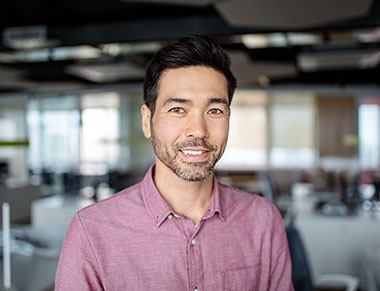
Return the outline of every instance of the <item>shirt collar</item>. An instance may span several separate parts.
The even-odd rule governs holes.
[[[174,212],[164,199],[162,197],[155,185],[153,179],[153,175],[155,167],[154,163],[149,169],[146,174],[142,181],[142,193],[144,202],[153,220],[154,224],[158,227],[164,222],[168,215]],[[213,191],[208,210],[204,216],[204,220],[205,219],[211,218],[214,214],[218,213],[221,220],[225,223],[225,218],[222,205],[222,198],[220,194],[220,186],[214,175],[213,186]]]
[[[213,190],[209,206],[207,211],[205,215],[204,214],[204,219],[207,219],[212,217],[213,215],[218,213],[220,218],[224,223],[225,221],[225,214],[223,208],[223,198],[221,195],[220,189],[220,185],[215,176],[214,174],[213,181]]]
[[[162,197],[159,192],[155,185],[153,180],[153,176],[155,165],[154,163],[149,169],[146,174],[142,181],[142,185],[143,191],[142,190],[143,198],[144,202],[153,220],[154,223],[158,228],[171,212],[173,212],[170,207]]]

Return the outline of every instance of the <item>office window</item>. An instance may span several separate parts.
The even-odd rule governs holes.
[[[123,171],[131,171],[135,173],[145,173],[146,169],[155,161],[155,156],[152,147],[150,139],[145,138],[142,131],[141,124],[141,114],[140,110],[143,103],[143,99],[141,90],[131,91],[120,93],[119,120],[120,142],[120,155],[118,162],[117,169]]]
[[[379,167],[380,163],[380,106],[377,104],[361,104],[359,107],[359,158],[361,167]]]
[[[87,94],[82,96],[81,100],[82,106],[81,119],[81,145],[80,147],[81,171],[87,174],[100,174],[116,164],[119,158],[119,114],[118,110],[119,102],[119,97],[117,93],[113,92],[107,92],[109,93]]]
[[[27,117],[30,141],[29,158],[29,164],[32,169],[38,171],[43,168],[58,172],[62,172],[78,168],[79,160],[79,138],[80,116],[77,96],[60,96],[58,97],[42,97],[30,100],[28,107]]]
[[[0,98],[0,162],[3,168],[8,170],[7,178],[21,180],[27,179],[28,175],[27,166],[28,146],[24,144],[27,140],[27,133],[25,117],[27,98],[24,96],[13,96],[7,97],[4,96]]]
[[[231,112],[229,138],[225,153],[218,165],[218,168],[226,168],[249,169],[266,166],[267,158],[267,118],[266,109],[267,97],[265,93],[259,91],[249,90],[237,90],[231,105]]]
[[[272,93],[270,97],[269,114],[270,130],[269,165],[273,167],[289,168],[298,167],[310,167],[315,165],[317,158],[317,151],[315,147],[315,121],[316,109],[314,96],[307,93],[299,93],[293,92],[291,93]]]

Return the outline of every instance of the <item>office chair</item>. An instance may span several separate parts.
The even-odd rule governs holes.
[[[275,205],[277,202],[277,190],[273,175],[271,173],[267,172],[261,172],[259,175],[259,179],[260,183],[262,196],[268,199],[274,203]]]
[[[316,281],[318,288],[314,286],[308,261],[301,237],[297,229],[293,226],[286,226],[286,232],[292,264],[292,280],[295,291],[335,291],[339,290],[352,291],[356,291],[359,284],[359,279],[350,275],[336,274],[325,274],[320,276]],[[337,286],[345,286],[345,289],[338,289]]]

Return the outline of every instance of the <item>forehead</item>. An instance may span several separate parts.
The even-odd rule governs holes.
[[[191,66],[182,68],[168,69],[162,72],[159,83],[157,102],[165,102],[166,99],[176,97],[188,98],[193,99],[198,98],[198,99],[214,97],[215,98],[222,98],[228,100],[228,92],[227,81],[224,75],[220,72],[212,68],[203,66]]]

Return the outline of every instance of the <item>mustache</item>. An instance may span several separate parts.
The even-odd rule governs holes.
[[[210,151],[214,151],[218,149],[217,148],[215,145],[209,143],[203,139],[191,138],[188,140],[183,142],[177,143],[175,147],[176,147],[177,150],[180,150],[184,148],[191,147],[201,147],[205,148]]]

